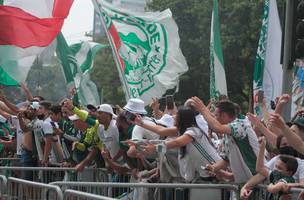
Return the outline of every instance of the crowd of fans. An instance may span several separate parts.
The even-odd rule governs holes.
[[[23,89],[27,97],[27,101],[15,105],[1,92],[0,97],[0,149],[1,157],[20,157],[22,167],[51,166],[73,167],[80,172],[89,167],[107,168],[114,173],[121,174],[131,174],[134,180],[152,182],[170,182],[205,183],[228,182],[239,184],[241,188],[239,196],[243,199],[255,199],[255,186],[261,183],[268,184],[269,199],[291,199],[292,195],[289,192],[292,187],[302,187],[304,183],[304,162],[302,158],[304,154],[304,112],[298,112],[290,122],[285,122],[281,116],[284,105],[290,100],[290,95],[283,95],[278,98],[273,112],[268,112],[265,101],[260,104],[262,112],[262,119],[250,113],[243,115],[240,106],[224,97],[220,100],[206,105],[197,97],[190,98],[182,106],[161,110],[159,101],[155,98],[151,105],[152,115],[148,116],[144,102],[139,99],[130,99],[122,108],[108,104],[79,106],[70,99],[64,99],[58,104],[51,103],[40,96],[32,96],[26,86],[22,84]],[[21,177],[28,180],[33,180],[33,174],[29,171],[25,171]]]

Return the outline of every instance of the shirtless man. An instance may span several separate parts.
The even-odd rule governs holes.
[[[23,140],[21,146],[22,150],[21,157],[21,163],[22,167],[33,167],[37,166],[37,157],[33,151],[33,145],[34,147],[33,140],[33,134],[32,130],[33,126],[33,121],[35,118],[35,110],[29,106],[26,111],[19,112],[17,116],[20,124],[20,127],[23,132]],[[33,172],[31,171],[24,171],[22,174],[22,178],[26,180],[33,180]]]

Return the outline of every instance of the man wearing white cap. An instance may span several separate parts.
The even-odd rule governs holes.
[[[74,113],[79,116],[79,117],[82,121],[86,121],[90,126],[97,127],[97,131],[99,135],[100,138],[109,152],[111,157],[114,161],[118,159],[116,156],[119,150],[119,132],[114,117],[116,116],[113,112],[113,111],[112,107],[108,104],[102,104],[96,107],[97,109],[96,113],[97,120],[95,120],[89,117],[88,113],[85,113],[80,110],[76,107],[74,107],[72,102],[70,101],[66,101],[64,105]]]
[[[147,114],[147,113],[144,107],[144,101],[143,101],[139,99],[129,99],[128,103],[125,105],[123,109],[127,111],[127,119],[129,115],[129,120],[132,121],[132,114],[138,114],[143,116]],[[143,128],[140,126],[136,125],[133,130],[132,135],[132,140],[141,140],[145,139],[150,140],[154,140],[159,139],[159,135],[147,129]],[[131,146],[128,152],[128,156],[133,157],[137,157],[138,155],[138,151],[137,151],[135,146]],[[151,119],[147,117],[143,117],[143,122],[146,124],[151,124],[155,125],[155,124],[152,119]]]

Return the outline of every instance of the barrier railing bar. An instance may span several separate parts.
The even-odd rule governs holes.
[[[89,193],[79,191],[75,190],[68,189],[64,191],[64,198],[65,200],[69,198],[67,197],[74,196],[80,197],[84,198],[87,198],[91,200],[116,200],[116,199],[104,196],[91,194]]]
[[[135,187],[159,188],[178,188],[176,187],[183,188],[196,188],[201,189],[199,188],[218,189],[228,189],[236,191],[238,190],[238,186],[229,184],[188,184],[180,183],[182,184],[162,183],[123,183],[103,182],[96,183],[94,182],[61,182],[57,181],[59,182],[53,182],[48,184],[62,186],[83,186],[104,187],[120,187],[124,188]]]
[[[1,165],[0,170],[14,170],[19,171],[17,170],[24,171],[42,171],[76,171],[76,169],[75,168],[61,167],[18,167],[10,166],[4,167],[6,166],[2,166]],[[103,168],[85,168],[85,170],[97,171],[103,171],[107,172],[107,169]]]
[[[61,190],[58,186],[54,185],[44,184],[42,183],[29,181],[21,179],[10,177],[9,179],[8,177],[7,185],[9,190],[10,190],[9,184],[10,185],[12,183],[17,183],[27,185],[33,186],[39,188],[45,188],[53,190],[55,190],[57,194],[59,199],[63,199],[63,194]],[[10,195],[10,191],[9,192],[8,190],[8,195]]]
[[[291,188],[289,191],[289,192],[294,193],[299,193],[304,192],[304,188]],[[267,185],[264,185],[260,184],[256,186],[257,188],[262,189],[267,189]]]
[[[5,176],[1,175],[0,176],[0,183],[1,189],[0,187],[1,195],[4,195],[6,193],[7,189],[7,178]]]

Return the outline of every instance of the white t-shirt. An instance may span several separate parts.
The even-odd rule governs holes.
[[[208,129],[208,124],[204,117],[202,116],[204,115],[199,114],[195,116],[196,122],[199,128],[207,135],[208,135],[208,131],[209,127]]]
[[[132,140],[136,139],[137,140],[141,140],[145,139],[150,140],[155,140],[159,139],[159,135],[149,130],[136,125],[135,126],[132,133]],[[150,119],[146,117],[143,117],[143,122],[147,124],[155,125],[155,123]]]
[[[119,143],[119,133],[118,129],[116,125],[116,120],[112,119],[107,130],[104,129],[104,125],[100,124],[99,129],[99,136],[106,148],[109,152],[112,158],[117,154],[120,148]]]
[[[194,179],[194,178],[198,176],[203,177],[207,177],[209,176],[206,171],[202,169],[202,166],[206,166],[207,164],[211,164],[216,162],[222,159],[217,152],[215,148],[209,141],[207,137],[198,127],[192,127],[187,129],[184,135],[188,135],[192,137],[193,141],[186,145],[186,151],[184,156],[179,155],[179,160],[180,170],[181,176],[187,180],[185,181],[190,181]]]
[[[16,147],[16,154],[20,156],[21,156],[22,150],[21,146],[23,142],[23,131],[22,131],[20,126],[19,119],[15,116],[13,116],[11,117],[12,121],[12,127],[13,125],[16,129],[16,144],[17,142]]]
[[[54,139],[57,137],[57,141],[59,140],[58,136],[55,136],[54,135],[54,131],[52,123],[58,128],[59,127],[57,122],[53,122],[50,117],[48,117],[43,121],[42,128],[44,136],[54,136]],[[50,163],[58,163],[60,160],[59,152],[57,152],[55,147],[56,143],[54,142],[52,142],[52,148],[51,152],[49,156]]]
[[[296,158],[298,162],[298,167],[296,172],[293,176],[293,177],[297,183],[298,182],[302,179],[304,180],[304,160],[299,158]],[[278,160],[280,155],[278,155],[274,157],[264,165],[268,168],[268,169],[272,171],[276,169],[275,165],[277,161]]]

